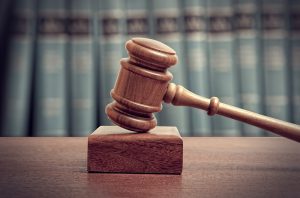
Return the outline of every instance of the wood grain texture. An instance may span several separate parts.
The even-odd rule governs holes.
[[[211,116],[217,114],[240,121],[250,124],[274,133],[281,136],[300,142],[300,125],[298,125],[277,119],[266,116],[253,112],[239,108],[223,103],[221,103],[217,97],[213,97],[209,99],[195,94],[186,89],[180,85],[175,85],[174,83],[170,83],[167,90],[163,100],[167,103],[171,103],[177,106],[189,106],[205,110],[207,111],[207,114]]]
[[[162,110],[162,101],[179,106],[188,106],[201,109],[207,111],[208,115],[212,116],[217,114],[253,125],[272,132],[284,137],[300,142],[300,125],[290,123],[225,104],[220,102],[216,96],[209,99],[197,95],[187,90],[180,85],[176,85],[173,83],[169,83],[173,77],[171,73],[166,70],[175,64],[178,60],[175,50],[160,42],[155,40],[144,38],[134,38],[126,42],[126,47],[129,57],[121,60],[121,68],[114,88],[111,92],[111,96],[116,101],[107,105],[106,113],[111,120],[116,124],[124,128],[138,132],[144,132],[152,129],[158,124],[153,113],[158,112]]]
[[[130,173],[148,173],[171,174],[181,174],[182,170],[183,152],[183,144],[182,139],[176,127],[157,127],[147,133],[137,133],[123,129],[117,126],[101,126],[92,133],[88,138],[88,160],[87,169],[91,172],[107,172]]]
[[[131,197],[162,197],[166,198],[189,197],[266,197],[300,197],[300,144],[280,137],[262,138],[200,138],[183,138],[184,144],[184,158],[182,175],[133,174],[110,174],[88,173],[86,169],[87,149],[87,138],[0,138],[0,192],[1,198],[12,197]]]
[[[144,132],[152,129],[158,124],[153,113],[161,111],[163,98],[167,89],[169,81],[173,78],[172,74],[165,69],[173,65],[177,62],[177,57],[174,50],[162,43],[151,39],[141,38],[133,38],[126,43],[126,48],[128,51],[129,58],[124,58],[120,60],[121,66],[114,88],[111,91],[111,95],[115,102],[107,105],[106,113],[111,120],[116,124],[124,128],[138,132]]]

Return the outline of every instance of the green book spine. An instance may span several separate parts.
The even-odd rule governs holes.
[[[6,65],[7,53],[8,43],[10,35],[10,33],[8,30],[10,26],[12,23],[11,16],[13,12],[14,1],[10,0],[1,0],[0,3],[0,40],[1,44],[0,53],[0,57],[6,57],[1,59],[0,62],[1,65]],[[3,88],[3,86],[1,86],[3,83],[3,78],[5,74],[6,73],[2,72],[0,74],[0,79],[2,79],[0,86],[1,91]],[[1,103],[1,99],[0,97],[0,101]]]
[[[148,4],[147,0],[126,0],[125,9],[126,7],[126,32],[127,40],[132,38],[135,37],[148,37],[150,33],[149,28],[149,15]]]
[[[209,88],[209,78],[208,65],[207,56],[208,58],[207,49],[206,18],[206,11],[205,0],[183,0],[184,12],[184,34],[185,32],[184,41],[184,48],[185,64],[187,68],[188,80],[188,88],[193,92],[202,96],[206,97],[210,97]],[[205,113],[207,112],[198,109],[192,108],[190,110],[190,120],[192,135],[195,136],[211,136],[211,121],[210,117]]]
[[[264,100],[266,115],[283,120],[289,121],[290,114],[288,106],[288,83],[287,74],[288,70],[287,59],[288,55],[287,54],[287,22],[286,18],[287,13],[286,11],[287,5],[286,1],[282,0],[264,0],[262,3],[262,47],[264,75],[264,94],[265,100]]]
[[[35,84],[35,89],[34,104],[35,102],[34,112],[33,135],[38,136],[63,136],[67,135],[67,111],[66,98],[67,94],[66,83],[66,46],[67,42],[66,27],[66,2],[62,0],[40,0],[38,3],[38,23],[37,52]]]
[[[168,0],[162,1],[158,0],[154,0],[153,5],[154,27],[155,39],[165,43],[176,51],[179,61],[176,65],[170,68],[169,70],[173,75],[173,82],[180,85],[186,86],[185,80],[186,70],[184,63],[183,48],[183,40],[180,27],[181,22],[180,9],[179,1],[175,0]],[[158,123],[161,125],[177,126],[182,135],[185,136],[191,135],[188,120],[189,120],[188,109],[185,107],[175,107],[171,105],[164,104],[162,112],[158,113],[160,114]]]
[[[237,68],[239,76],[239,82],[240,106],[245,109],[258,113],[262,114],[262,88],[261,76],[262,71],[261,67],[260,46],[260,33],[259,29],[260,19],[258,9],[259,11],[259,4],[257,0],[238,0],[235,5],[235,21],[234,19],[236,30],[236,50],[237,48],[236,58]],[[241,124],[242,131],[242,135],[247,136],[262,136],[262,130],[256,127],[252,126],[248,124]]]
[[[1,136],[26,136],[28,131],[29,113],[31,86],[33,48],[34,18],[35,12],[33,0],[14,1],[11,38],[8,49],[8,58],[7,69],[5,77],[5,81],[4,94],[2,99],[3,103],[1,122]]]
[[[100,97],[99,114],[101,122],[101,125],[110,125],[112,124],[108,118],[105,113],[105,109],[106,105],[112,101],[110,94],[111,90],[114,86],[120,66],[119,60],[123,57],[124,45],[124,37],[123,33],[124,21],[124,2],[121,0],[105,0],[103,1],[99,1],[98,17],[99,35],[99,48],[100,52],[99,59],[99,78],[100,76],[99,83]]]
[[[68,24],[69,40],[70,44],[69,48],[70,62],[69,60],[70,78],[69,88],[70,98],[70,131],[72,136],[86,136],[94,130],[96,126],[96,119],[95,90],[95,76],[94,74],[95,70],[93,46],[93,12],[94,0],[72,0],[70,3],[70,8]]]
[[[290,38],[291,68],[290,75],[291,73],[292,89],[292,121],[295,123],[300,124],[300,1],[296,0],[291,0],[290,5],[290,13],[289,11],[290,17],[290,26],[291,34]]]
[[[232,0],[211,0],[207,2],[208,22],[208,40],[209,44],[208,48],[209,52],[209,60],[210,80],[211,92],[212,96],[218,96],[221,102],[236,106],[237,104],[237,83],[234,56],[234,45],[233,26],[232,22],[233,16]],[[235,121],[215,114],[212,119],[213,135],[232,136],[236,136],[240,135],[239,128],[239,124]]]

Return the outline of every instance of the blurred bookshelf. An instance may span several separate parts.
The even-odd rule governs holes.
[[[111,124],[105,113],[105,105],[111,101],[109,93],[113,87],[120,66],[118,61],[127,55],[124,46],[125,42],[132,37],[146,37],[160,40],[175,49],[180,61],[171,71],[175,82],[183,85],[190,90],[205,97],[217,96],[223,102],[300,125],[300,0],[186,0],[59,0],[4,0],[0,2],[1,12],[0,23],[1,63],[0,136],[87,136],[99,126]],[[204,111],[185,107],[172,107],[164,104],[162,112],[156,114],[159,125],[176,125],[184,136],[264,136],[269,134],[255,127],[218,116],[208,117]]]

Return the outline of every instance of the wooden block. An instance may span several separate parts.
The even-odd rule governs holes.
[[[88,161],[87,168],[89,172],[103,172],[126,173],[148,173],[171,174],[181,174],[182,170],[183,156],[183,141],[176,127],[158,127],[146,133],[138,133],[126,130],[117,126],[101,126],[92,133],[88,138]]]

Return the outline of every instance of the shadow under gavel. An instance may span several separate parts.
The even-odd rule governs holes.
[[[162,101],[179,106],[189,106],[205,110],[209,116],[217,114],[253,125],[293,140],[300,142],[300,126],[280,120],[262,115],[226,104],[220,102],[217,97],[207,98],[202,97],[191,92],[179,85],[173,83],[169,83],[173,77],[171,73],[166,69],[177,63],[177,59],[176,52],[171,48],[164,44],[155,40],[144,38],[134,38],[126,42],[126,48],[128,51],[129,58],[125,58],[121,59],[121,67],[114,89],[111,90],[111,95],[115,101],[107,105],[106,112],[111,121],[123,128],[138,132],[144,132],[148,131],[156,126],[157,122],[153,113],[158,112],[162,110]]]

